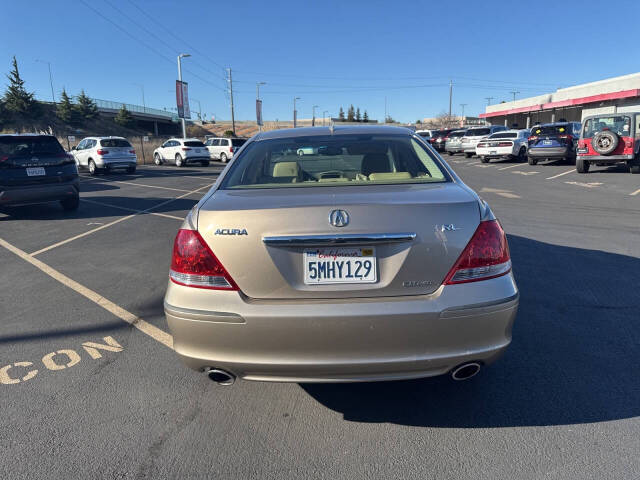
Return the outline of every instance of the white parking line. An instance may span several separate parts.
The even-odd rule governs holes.
[[[640,189],[637,190],[629,194],[630,196],[634,196],[640,194]]]
[[[205,186],[160,203],[149,208],[119,219],[115,221],[92,230],[83,233],[41,249],[30,254],[31,256],[35,256],[73,241],[109,227],[113,225],[141,214],[145,214],[174,201],[185,197],[191,194],[196,193],[205,188],[208,188],[211,184]]]
[[[480,190],[480,194],[485,192],[490,193],[494,193],[497,195],[507,198],[511,198],[513,199],[517,198],[521,198],[520,196],[515,194],[511,191],[509,190],[497,189],[485,187],[484,187]]]
[[[534,175],[540,173],[540,172],[531,171],[527,172],[523,171],[514,171],[510,173],[516,174],[525,175],[523,176]]]
[[[592,182],[588,183],[572,181],[566,181],[563,183],[567,184],[585,187],[588,188],[594,188],[602,185],[604,183],[598,182]]]
[[[504,170],[517,167],[521,166],[520,164],[516,164],[514,165],[510,165],[506,167],[499,168],[498,170]]]
[[[575,173],[576,171],[575,169],[571,169],[571,170],[549,177],[545,178],[548,179],[554,179],[571,173]]]
[[[482,163],[479,161],[474,162],[468,163],[468,165],[474,165]]]
[[[479,165],[475,165],[476,168],[490,168],[495,166],[491,164],[481,164]]]
[[[183,192],[187,192],[190,190],[168,187],[158,186],[142,184],[132,182],[116,180],[106,177],[101,178],[92,178],[92,180],[103,180],[112,183],[119,183],[129,185],[145,187],[150,188],[161,189],[173,191]]]
[[[81,201],[89,203],[121,210],[133,212],[138,213],[144,212],[141,210],[125,207],[107,203],[81,198]],[[154,212],[146,212],[151,215],[174,219],[182,221],[184,218],[167,214],[160,213]]]
[[[68,277],[44,263],[0,238],[0,245],[32,265],[59,282],[75,291],[96,304],[150,337],[169,348],[173,349],[173,339],[170,334],[149,323],[86,287]]]

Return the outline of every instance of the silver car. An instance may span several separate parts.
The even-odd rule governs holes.
[[[381,126],[281,129],[256,135],[243,146],[216,183],[187,216],[175,239],[164,308],[177,353],[187,365],[206,374],[217,383],[230,384],[236,379],[303,382],[340,382],[406,379],[450,373],[457,380],[469,378],[500,356],[509,344],[519,299],[505,233],[490,209],[417,134],[403,128]],[[315,153],[298,157],[298,148],[313,149]]]
[[[476,152],[476,145],[483,139],[494,133],[507,130],[507,127],[494,125],[489,126],[470,128],[461,139],[461,148],[467,158],[472,157]]]
[[[125,170],[128,174],[136,172],[137,158],[135,150],[128,140],[122,137],[111,137],[89,137],[82,139],[77,146],[73,147],[71,152],[79,169],[84,167],[92,175],[105,171]]]
[[[445,144],[445,150],[450,156],[463,152],[462,139],[465,135],[468,129],[460,129],[452,132],[448,135]]]

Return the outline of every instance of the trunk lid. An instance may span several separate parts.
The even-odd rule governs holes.
[[[247,297],[260,299],[337,298],[412,295],[432,293],[438,288],[477,228],[480,218],[477,197],[456,183],[418,184],[348,187],[218,190],[199,208],[198,231]],[[263,237],[325,235],[347,235],[416,233],[415,239],[394,243],[374,243],[378,280],[374,283],[311,285],[304,284],[304,252],[313,248],[309,246],[277,246],[264,244]],[[329,214],[335,208],[348,212],[349,224],[339,229],[329,224]]]

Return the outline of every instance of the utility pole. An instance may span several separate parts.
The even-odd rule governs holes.
[[[182,79],[181,60],[182,58],[192,56],[189,54],[181,54],[177,57],[178,65],[178,77],[180,84],[181,89],[182,87]],[[183,138],[186,138],[186,124],[184,116],[184,107],[183,110],[183,115],[181,119],[182,131]]]
[[[266,85],[266,82],[257,82],[256,85],[256,106],[257,104],[257,103],[260,99],[259,90],[261,85]],[[262,130],[262,125],[258,125],[258,131],[261,132]]]
[[[486,99],[488,103],[487,104],[488,106],[491,105],[491,100],[495,97],[485,97],[485,99]]]
[[[387,98],[385,95],[385,110],[384,123],[387,123],[388,116],[387,105]]]
[[[518,91],[513,91],[509,92],[513,95],[513,101],[517,100],[516,99],[516,94],[521,93]]]
[[[327,111],[323,111],[323,124],[321,125],[325,126],[325,114],[329,112]]]
[[[468,104],[463,104],[465,103],[461,104],[460,105],[462,109],[462,112],[461,119],[463,123],[465,118],[464,116],[464,112],[465,106]]]
[[[452,109],[452,89],[453,83],[452,85],[452,80],[450,80],[450,86],[449,84],[450,89],[449,94],[449,119],[451,119]]]
[[[312,127],[315,126],[315,109],[319,107],[317,105],[313,105],[312,110]]]
[[[199,100],[192,97],[189,99],[192,100],[198,103],[199,107],[198,112],[198,117],[201,122],[202,120],[202,114],[201,107],[201,103]]]
[[[53,85],[52,78],[51,64],[49,61],[37,60],[35,61],[41,63],[46,63],[48,66],[50,84],[52,97],[52,100],[54,104],[56,103],[55,98]]]
[[[230,96],[231,115],[232,125],[232,129],[234,136],[235,134],[235,125],[234,106],[233,95],[232,76],[232,72],[231,68],[228,68],[228,77]]]
[[[299,98],[301,97],[294,97],[293,102],[293,128],[296,128],[297,126],[297,120],[296,101],[301,99]]]

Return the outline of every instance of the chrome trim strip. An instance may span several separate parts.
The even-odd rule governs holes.
[[[406,233],[389,233],[367,234],[345,234],[323,235],[303,235],[281,236],[267,236],[262,238],[263,243],[272,246],[299,246],[322,245],[336,245],[355,244],[360,245],[371,244],[394,243],[408,242],[416,239],[416,233],[404,232]]]

